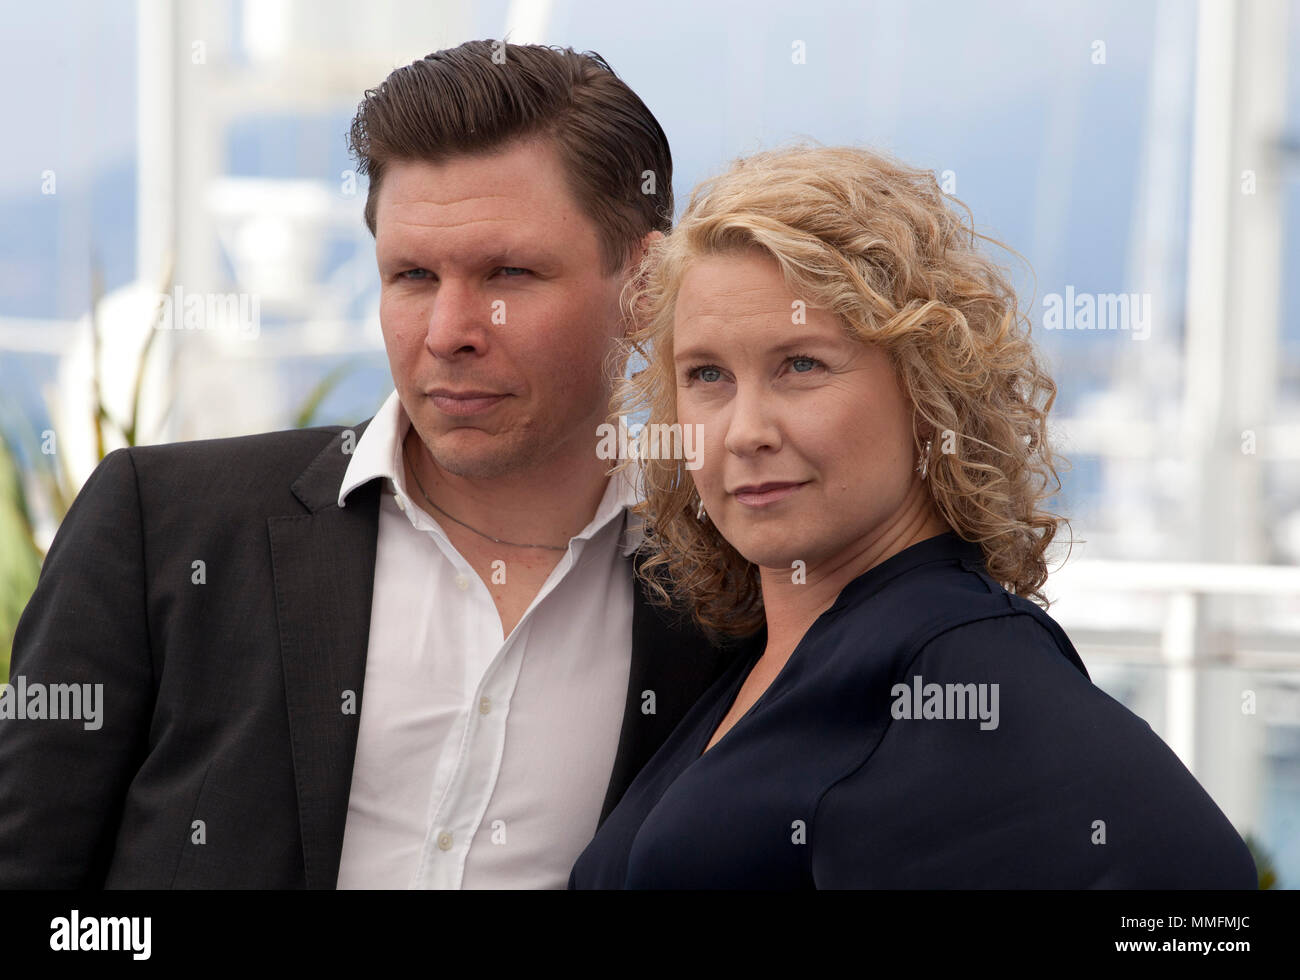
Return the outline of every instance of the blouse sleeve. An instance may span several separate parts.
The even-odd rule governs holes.
[[[1254,860],[1232,825],[1173,752],[1142,719],[1096,687],[1066,657],[1049,631],[1030,614],[1019,613],[955,627],[928,642],[902,671],[885,706],[872,704],[866,710],[889,712],[889,725],[863,763],[823,792],[809,835],[812,877],[819,888],[1256,888]]]

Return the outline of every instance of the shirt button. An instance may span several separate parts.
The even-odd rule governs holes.
[[[480,698],[479,707],[479,712],[485,715],[489,713],[491,709],[491,702],[489,697],[485,696]]]
[[[452,835],[449,833],[444,831],[438,835],[437,844],[440,849],[445,851],[451,849],[453,842]]]
[[[455,582],[458,588],[463,591],[469,587],[469,580],[464,574],[460,574],[455,577]]]

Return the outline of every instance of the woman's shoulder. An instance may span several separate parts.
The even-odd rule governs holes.
[[[1186,767],[1144,720],[1094,685],[1072,658],[1068,638],[1047,614],[1012,602],[1007,614],[966,620],[933,633],[892,677],[889,726],[869,760],[826,795],[828,814],[888,802],[872,819],[899,820],[914,833],[932,834],[937,852],[972,874],[971,881],[1067,881],[1066,887],[1249,887],[1251,865],[1240,836]],[[962,835],[1000,844],[969,865],[952,848]]]
[[[1017,677],[1027,679],[1023,685],[1042,690],[1043,685],[1073,691],[1096,690],[1084,663],[1065,631],[1049,614],[1036,604],[1003,591],[999,602],[967,603],[949,610],[949,616],[921,634],[911,648],[908,666],[919,660],[935,672],[979,670],[990,675],[1011,672]]]
[[[928,649],[932,658],[957,649],[972,657],[985,650],[1008,648],[1050,656],[1053,665],[1066,664],[1086,681],[1089,677],[1086,667],[1063,629],[1037,604],[1007,591],[987,573],[978,546],[945,534],[901,553],[846,588],[835,606],[840,631],[852,647],[867,638],[875,651],[887,651],[895,667],[904,666],[922,650]]]
[[[1157,756],[1162,768],[1179,761],[1145,720],[1094,684],[1065,630],[1041,608],[1014,595],[1005,614],[965,620],[937,631],[915,646],[896,673],[893,684],[947,697],[952,685],[974,685],[1001,713],[999,725],[1008,738],[1041,741],[1049,738],[1058,761],[1083,766],[1111,757],[1124,758],[1132,765]]]

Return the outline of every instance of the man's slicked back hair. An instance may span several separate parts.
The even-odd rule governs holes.
[[[666,136],[652,113],[598,54],[551,46],[521,45],[495,40],[476,40],[434,53],[394,71],[376,88],[367,90],[352,123],[348,143],[360,172],[370,178],[364,218],[373,236],[376,232],[376,202],[388,162],[396,160],[440,163],[457,156],[495,153],[518,141],[547,140],[558,150],[574,199],[599,230],[604,274],[613,276],[638,249],[641,239],[652,230],[669,233],[673,212],[671,156]]]

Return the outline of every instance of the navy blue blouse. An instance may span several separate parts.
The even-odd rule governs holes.
[[[635,779],[573,867],[569,888],[1256,888],[1256,866],[1240,835],[1183,764],[1143,720],[1095,686],[1065,633],[1037,604],[1007,592],[987,574],[980,547],[950,532],[917,543],[855,578],[810,628],[768,689],[711,750],[704,750],[764,647],[760,641],[705,693]]]

